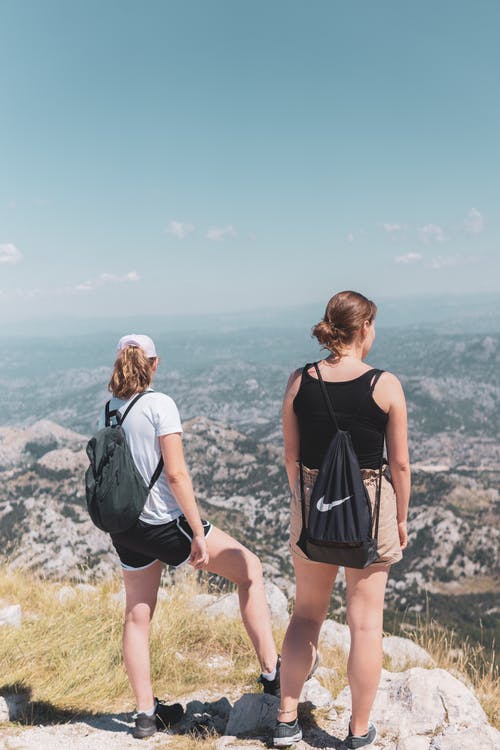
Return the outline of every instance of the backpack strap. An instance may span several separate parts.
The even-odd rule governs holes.
[[[307,527],[304,485],[304,480],[302,458],[302,450],[300,445],[299,471],[301,499],[302,521],[302,527],[304,531]],[[328,394],[319,370],[318,365],[315,361],[313,365],[316,371],[328,411],[333,422],[337,430],[339,429],[331,401]],[[307,363],[303,368],[302,377],[303,379],[311,364]]]
[[[384,458],[383,459],[384,451],[384,441],[382,441],[382,447],[379,465],[379,473],[377,481],[376,499],[374,509],[374,525],[373,536],[376,541],[378,538],[381,497],[381,488],[383,472]],[[375,387],[381,375],[383,374],[384,370],[377,370],[372,380],[369,391],[368,396],[372,396]]]
[[[108,401],[105,406],[105,426],[107,427],[111,426],[111,421],[112,417],[115,417],[117,413],[116,410],[111,411],[110,408],[110,401]]]
[[[319,369],[317,361],[314,365],[325,402],[330,416],[334,424],[337,431],[340,429],[338,424],[330,397],[328,393]]]
[[[137,394],[128,406],[122,417],[119,414],[119,412],[115,412],[116,420],[117,418],[118,425],[122,426],[126,417],[132,408],[140,398],[148,393],[148,391],[144,391],[144,392]],[[157,466],[155,470],[148,486],[150,491],[159,478],[162,472],[164,465],[163,455],[161,455]],[[107,413],[109,410],[109,401],[106,405]]]
[[[162,454],[160,458],[160,459],[151,479],[151,480],[148,486],[149,490],[151,490],[159,478],[162,472],[164,466],[164,462]]]
[[[117,410],[116,415],[117,421],[119,425],[122,425],[126,417],[130,411],[137,401],[147,393],[145,390],[144,392],[137,394],[132,400],[125,411],[122,417]]]

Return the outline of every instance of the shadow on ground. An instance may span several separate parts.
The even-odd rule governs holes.
[[[10,720],[22,726],[51,726],[63,724],[85,724],[94,729],[107,732],[129,734],[133,726],[132,713],[90,713],[74,709],[62,709],[48,702],[31,700],[32,689],[21,682],[0,686],[0,695],[4,696],[11,713]],[[170,735],[190,735],[200,739],[214,740],[225,735],[225,729],[232,705],[226,696],[212,702],[190,701],[186,704],[186,711],[183,719],[169,730]],[[299,718],[303,730],[305,743],[312,748],[327,748],[341,750],[343,744],[341,739],[330,734],[319,726],[313,713],[313,705],[309,703],[300,704]],[[237,735],[245,740],[257,740],[271,748],[271,727],[267,729],[260,728]]]

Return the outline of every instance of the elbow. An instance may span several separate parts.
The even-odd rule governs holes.
[[[404,460],[393,460],[389,461],[389,465],[391,473],[410,474],[410,467],[409,458]]]
[[[174,486],[179,485],[189,480],[189,475],[187,471],[183,470],[177,471],[167,471],[166,474],[169,485]]]

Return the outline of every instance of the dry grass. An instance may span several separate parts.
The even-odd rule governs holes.
[[[98,585],[93,593],[78,592],[78,596],[64,604],[59,603],[57,594],[62,584],[0,566],[0,602],[22,604],[23,622],[20,628],[3,627],[0,642],[0,688],[9,685],[30,690],[32,701],[40,707],[37,716],[48,715],[64,720],[73,713],[121,711],[133,709],[133,699],[122,662],[121,639],[123,620],[123,605],[111,596],[122,588],[119,579]],[[203,699],[203,693],[220,696],[235,694],[254,689],[258,668],[249,640],[239,620],[209,619],[189,608],[189,599],[204,588],[192,577],[166,589],[167,599],[159,601],[152,628],[151,655],[153,678],[157,695],[169,699],[193,693]],[[411,637],[430,652],[439,666],[464,676],[473,687],[492,723],[499,727],[500,687],[491,652],[480,646],[459,643],[455,635],[433,622],[426,621],[412,630]],[[336,672],[320,681],[335,695],[347,684],[345,655],[342,651],[322,649],[322,664]],[[198,739],[186,737],[178,750],[196,750],[209,747],[210,738]],[[206,665],[206,656],[230,658],[230,666],[221,670]],[[275,632],[277,643],[281,643],[284,632]]]
[[[23,622],[20,628],[3,628],[0,643],[0,686],[15,684],[30,690],[33,701],[53,706],[56,710],[91,711],[123,710],[133,707],[132,696],[121,658],[121,638],[123,622],[123,605],[110,596],[121,588],[118,580],[98,586],[95,593],[85,594],[78,592],[78,596],[64,604],[58,602],[57,594],[61,584],[6,569],[0,569],[0,598],[7,603],[20,603],[23,611]],[[172,698],[189,693],[205,686],[217,689],[221,694],[237,685],[252,685],[258,674],[258,667],[251,646],[241,623],[222,619],[210,620],[188,608],[188,600],[193,594],[193,584],[187,583],[167,589],[168,599],[158,602],[151,634],[151,659],[154,684],[159,696]],[[206,666],[206,655],[230,657],[232,664],[228,669],[216,672],[217,682],[214,686],[214,670]]]

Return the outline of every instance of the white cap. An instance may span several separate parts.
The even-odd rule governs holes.
[[[117,347],[117,351],[120,351],[126,347],[131,346],[141,348],[144,350],[148,358],[155,358],[157,355],[154,342],[149,336],[141,334],[129,334],[120,338]]]

